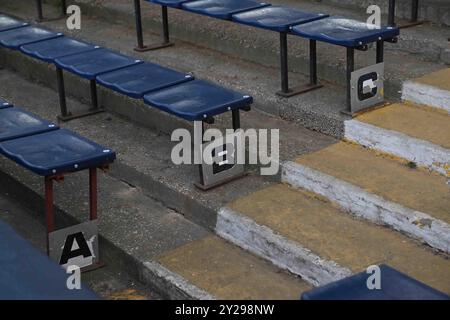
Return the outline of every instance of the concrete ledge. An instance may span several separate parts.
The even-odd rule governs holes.
[[[282,181],[288,183],[297,188],[303,188],[326,197],[331,201],[338,203],[343,209],[357,216],[378,224],[388,226],[409,236],[424,242],[433,247],[448,253],[450,250],[450,226],[444,222],[424,213],[410,209],[396,203],[391,202],[377,195],[368,192],[358,187],[328,175],[309,168],[297,163],[287,161],[284,163],[282,171]]]
[[[216,230],[217,234],[227,240],[261,257],[270,261],[277,266],[300,276],[305,280],[316,286],[320,286],[346,277],[352,274],[350,270],[342,267],[333,262],[321,258],[299,244],[280,235],[274,233],[271,229],[261,225],[229,208],[221,208],[218,214]]]
[[[446,90],[442,90],[438,88],[424,84],[419,83],[411,81],[408,81],[403,84],[402,100],[409,101],[418,104],[426,105],[445,110],[450,113],[450,92]]]
[[[416,163],[420,166],[425,166],[444,175],[450,176],[450,150],[426,141],[414,138],[402,133],[382,128],[363,122],[353,119],[344,122],[345,126],[345,139],[359,144],[363,146],[397,156]]]
[[[150,283],[158,288],[165,288],[166,297],[173,300],[216,300],[216,298],[205,291],[188,282],[188,281],[179,275],[169,270],[157,262],[145,262],[141,271],[142,272],[140,277],[143,282]]]

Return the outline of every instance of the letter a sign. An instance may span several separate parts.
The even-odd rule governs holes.
[[[50,257],[66,269],[70,266],[77,265],[80,269],[94,265],[98,263],[98,232],[97,221],[93,220],[67,228],[58,230],[49,234],[49,253]]]

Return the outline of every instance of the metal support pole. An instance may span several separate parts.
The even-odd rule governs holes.
[[[91,103],[92,109],[98,109],[98,103],[97,88],[96,81],[94,80],[90,80],[90,87]]]
[[[388,25],[390,26],[394,26],[396,25],[395,21],[395,17],[396,1],[394,0],[389,0],[389,4],[388,21]]]
[[[199,185],[204,185],[204,177],[203,168],[202,164],[198,164],[199,170],[199,176],[200,178]],[[205,131],[205,124],[202,120],[201,122],[201,133],[200,144],[203,144],[203,139]],[[204,155],[200,154],[200,157],[203,158],[203,156]],[[202,151],[202,148],[200,148],[199,152]]]
[[[240,110],[238,109],[233,109],[232,112],[232,119],[233,129],[236,130],[240,128]]]
[[[66,1],[65,0],[61,0],[61,4],[62,16],[64,16],[68,13],[66,13],[67,9]]]
[[[281,92],[284,93],[288,93],[289,91],[288,67],[288,63],[287,34],[286,32],[280,32],[280,57],[281,79]]]
[[[56,68],[57,83],[59,98],[59,102],[60,106],[61,114],[62,117],[66,117],[70,115],[70,114],[67,109],[67,107],[65,89],[64,79],[63,70],[59,68]]]
[[[51,177],[45,177],[45,214],[46,218],[47,236],[47,253],[49,253],[49,234],[54,231],[54,219],[53,188],[53,178]]]
[[[97,168],[90,168],[89,171],[89,185],[90,205],[90,220],[96,220],[97,218]]]
[[[351,112],[351,76],[354,70],[355,66],[355,49],[353,48],[348,47],[347,50],[347,85],[347,106],[348,112]]]
[[[412,0],[412,5],[411,22],[413,22],[414,23],[418,21],[419,2],[419,0]]]
[[[142,24],[141,9],[140,0],[134,0],[135,19],[136,27],[137,42],[138,44],[137,49],[144,49],[143,35]]]
[[[379,40],[378,42],[377,40],[376,55],[376,64],[384,62],[384,42],[383,40]]]
[[[38,19],[39,21],[43,20],[43,15],[42,4],[42,0],[36,0],[37,12]]]
[[[317,77],[317,44],[316,40],[310,40],[310,84],[313,85],[317,85],[318,80]]]
[[[168,15],[168,11],[167,6],[162,6],[162,14],[163,32],[163,44],[167,44],[170,42],[169,35],[169,28]]]

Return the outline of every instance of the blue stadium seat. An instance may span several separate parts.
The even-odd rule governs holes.
[[[94,50],[100,47],[71,38],[69,37],[63,36],[49,40],[48,40],[26,45],[20,47],[20,50],[24,53],[32,57],[46,62],[53,63],[55,59],[66,56],[77,54]]]
[[[147,93],[158,90],[192,80],[195,78],[191,75],[182,73],[151,63],[145,63],[135,65],[103,74],[97,77],[97,83],[123,94],[135,98],[142,98]]]
[[[192,121],[200,121],[225,112],[247,107],[253,102],[252,97],[221,87],[212,83],[200,80],[194,80],[144,95],[144,101],[149,105],[160,109],[184,119]]]
[[[271,6],[267,3],[249,0],[199,0],[182,4],[182,9],[200,14],[201,14],[220,19],[231,20],[233,14],[268,6]]]
[[[0,97],[0,109],[7,108],[12,106],[9,102],[5,100]]]
[[[20,108],[8,108],[0,110],[0,142],[46,132],[58,129],[58,126],[33,114],[25,111]]]
[[[23,45],[45,40],[47,40],[59,37],[63,35],[62,33],[58,33],[34,26],[25,26],[25,27],[14,29],[8,31],[0,32],[0,45],[7,48],[17,50]]]
[[[114,161],[116,157],[114,152],[101,146],[66,129],[60,129],[48,132],[6,141],[0,143],[0,153],[36,174],[43,176],[47,176],[78,171],[86,169],[99,167]]]
[[[338,17],[330,17],[328,18],[292,27],[292,33],[299,36],[319,41],[326,42],[345,47],[359,47],[380,40],[389,40],[399,35],[399,29],[392,27],[382,27],[378,28],[371,24],[355,20]]]
[[[181,8],[183,3],[194,1],[197,1],[195,0],[145,0],[149,2],[150,2],[164,6],[175,8]]]
[[[0,32],[6,31],[18,28],[23,27],[28,25],[28,23],[19,20],[8,16],[3,14],[0,14]]]
[[[84,78],[95,80],[95,77],[103,73],[109,72],[144,62],[141,60],[137,60],[131,57],[123,55],[122,54],[105,49],[99,49],[69,56],[55,59],[55,64],[60,68],[71,72]]]
[[[381,290],[375,289],[369,290],[367,286],[367,280],[370,275],[365,272],[360,273],[319,288],[313,289],[302,294],[302,300],[450,300],[449,296],[434,289],[394,269],[386,265],[380,265],[381,277]]]
[[[1,268],[0,273],[0,300],[97,300],[99,297],[83,285],[80,290],[70,290],[67,286],[67,280],[68,274],[58,265],[52,261],[19,235],[8,225],[0,220],[0,264]]]
[[[328,17],[328,15],[326,14],[305,12],[286,7],[276,6],[271,6],[236,14],[231,17],[233,21],[252,26],[279,32],[288,32],[290,26],[310,22]]]

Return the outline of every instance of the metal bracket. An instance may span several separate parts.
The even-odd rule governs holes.
[[[162,6],[162,13],[163,35],[163,39],[162,43],[158,44],[150,45],[144,45],[143,34],[142,22],[141,7],[140,0],[134,0],[135,19],[137,40],[137,46],[133,49],[138,52],[143,52],[161,49],[175,45],[170,41],[169,34],[169,30],[168,13],[167,6]]]

